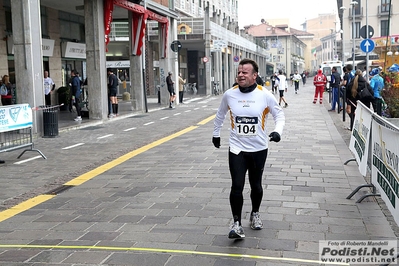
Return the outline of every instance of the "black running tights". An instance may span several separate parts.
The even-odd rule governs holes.
[[[267,149],[256,152],[241,152],[237,155],[229,151],[229,166],[232,182],[230,194],[230,204],[234,220],[241,222],[241,217],[243,205],[243,191],[245,183],[245,177],[247,170],[251,191],[250,196],[252,204],[252,212],[258,212],[259,210],[263,195],[262,180],[263,172],[268,150]]]

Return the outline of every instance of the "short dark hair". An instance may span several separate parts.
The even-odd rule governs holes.
[[[331,68],[333,69],[331,70],[335,70],[336,72],[337,68],[335,66]]]
[[[258,65],[254,60],[250,59],[242,59],[239,63],[239,65],[251,64],[253,67],[254,73],[258,73]]]
[[[278,72],[279,74],[283,74],[282,70],[279,70]]]
[[[346,67],[347,71],[352,71],[353,69],[353,65],[351,64],[347,64]]]

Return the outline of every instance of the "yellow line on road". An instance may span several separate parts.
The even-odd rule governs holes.
[[[199,122],[198,125],[203,125],[214,119],[216,116],[217,115],[213,115]]]
[[[100,174],[101,174],[114,167],[136,156],[168,141],[184,134],[198,128],[198,126],[191,126],[164,138],[160,139],[142,147],[128,153],[112,161],[98,167],[69,181],[64,185],[74,186],[78,186]]]
[[[266,260],[281,261],[297,263],[303,263],[324,264],[325,262],[320,261],[316,260],[304,259],[291,258],[275,257],[255,255],[243,254],[222,253],[216,252],[209,252],[197,251],[185,250],[165,249],[151,248],[129,247],[123,247],[101,246],[63,246],[41,245],[14,245],[12,244],[8,245],[4,245],[0,244],[0,248],[7,249],[15,248],[48,249],[76,249],[74,250],[83,249],[101,250],[124,251],[132,251],[164,253],[184,254],[195,255],[202,255],[224,257],[248,258],[251,259]],[[329,265],[349,265],[351,264],[343,263],[328,262]]]
[[[128,153],[112,161],[98,167],[71,180],[65,183],[64,185],[72,186],[76,186],[80,185],[89,180],[126,161],[138,155],[166,142],[198,128],[198,126],[191,126],[171,135],[158,140],[151,143]],[[0,212],[0,222],[4,221],[16,215],[48,200],[56,196],[57,195],[40,195],[38,196],[27,200],[21,203],[6,210]]]
[[[29,209],[42,203],[56,196],[54,195],[40,195],[25,201],[19,204],[1,212],[0,213],[0,222],[1,222],[10,218]]]

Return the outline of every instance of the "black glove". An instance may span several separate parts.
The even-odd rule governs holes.
[[[220,146],[220,137],[213,137],[212,140],[212,142],[216,148],[219,148]]]
[[[269,134],[270,140],[270,141],[279,142],[281,139],[280,134],[276,132],[272,132]]]

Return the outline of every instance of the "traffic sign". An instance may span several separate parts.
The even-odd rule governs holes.
[[[239,62],[239,58],[240,60],[239,56],[234,56],[234,59],[233,57],[234,62]]]
[[[360,43],[360,47],[363,52],[368,53],[372,52],[374,50],[375,46],[375,44],[373,40],[370,39],[366,39],[364,40]]]
[[[366,31],[367,31],[367,27],[366,25],[364,26],[360,29],[360,33],[359,33],[362,38],[365,39],[372,38],[374,34],[374,29],[369,24],[368,29],[368,33],[369,31],[368,37]]]
[[[181,43],[179,42],[181,41],[176,40],[172,42],[170,48],[171,48],[173,52],[179,52],[182,47]]]
[[[204,63],[206,63],[210,60],[206,57],[203,57],[202,59]]]

